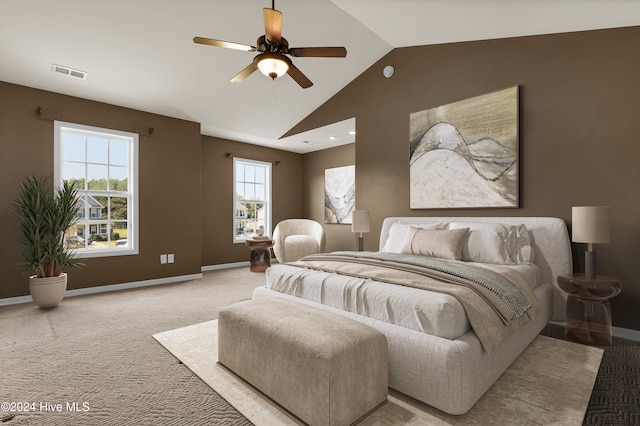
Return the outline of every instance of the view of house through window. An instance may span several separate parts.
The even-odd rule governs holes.
[[[55,121],[55,184],[60,186],[64,180],[75,183],[79,193],[77,223],[67,231],[66,240],[70,247],[76,249],[79,257],[107,256],[137,253],[137,170],[138,134],[111,130]]]
[[[247,239],[263,234],[267,237],[270,233],[271,223],[271,163],[262,162],[237,158],[234,159],[234,242],[243,242]]]

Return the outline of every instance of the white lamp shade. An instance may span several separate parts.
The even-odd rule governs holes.
[[[572,241],[580,243],[610,243],[610,206],[582,206],[572,208]]]
[[[365,210],[354,210],[352,213],[352,232],[357,233],[366,233],[370,232],[370,226],[369,211]]]

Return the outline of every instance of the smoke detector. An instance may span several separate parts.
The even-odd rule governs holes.
[[[62,74],[67,76],[81,79],[85,80],[87,77],[87,72],[60,65],[56,64],[52,64],[52,72]]]

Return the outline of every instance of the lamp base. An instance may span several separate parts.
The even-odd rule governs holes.
[[[596,255],[595,251],[585,251],[585,278],[590,279],[596,279]]]
[[[358,238],[358,251],[363,251],[363,237],[361,236],[359,237]]]

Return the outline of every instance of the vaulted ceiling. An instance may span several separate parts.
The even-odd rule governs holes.
[[[353,141],[354,122],[350,120],[323,129],[280,139],[285,133],[391,50],[400,47],[616,27],[640,25],[640,2],[633,0],[336,0],[276,0],[275,7],[283,13],[283,33],[292,47],[346,46],[347,58],[293,58],[294,64],[314,82],[310,89],[302,89],[287,75],[273,81],[257,72],[241,83],[230,83],[229,79],[251,62],[255,53],[194,44],[194,35],[256,46],[256,38],[264,33],[262,7],[272,7],[269,0],[19,0],[0,0],[0,80],[46,90],[198,122],[203,134],[297,152],[307,152]],[[52,72],[52,63],[87,72],[87,79],[74,78]]]

